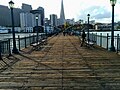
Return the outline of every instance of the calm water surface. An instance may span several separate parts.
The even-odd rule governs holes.
[[[19,35],[21,37],[26,37],[30,35],[33,36],[31,35],[36,35],[36,33],[16,33],[15,36],[17,39]],[[11,38],[13,37],[12,34],[12,33],[8,34],[0,34],[0,40]]]

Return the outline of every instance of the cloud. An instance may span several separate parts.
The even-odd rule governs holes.
[[[103,19],[110,18],[111,17],[111,13],[112,12],[108,11],[109,10],[102,6],[93,6],[88,8],[87,8],[81,11],[80,12],[79,18],[84,19],[88,18],[87,17],[87,14],[90,14],[90,18],[92,19],[96,19],[94,20],[99,19]]]

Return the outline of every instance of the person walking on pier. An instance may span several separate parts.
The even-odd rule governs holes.
[[[82,38],[81,47],[84,45],[86,36],[84,29],[82,33]]]

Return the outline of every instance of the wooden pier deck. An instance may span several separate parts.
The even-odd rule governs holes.
[[[25,49],[18,55],[14,55],[8,58],[4,57],[3,59],[6,63],[2,61],[0,61],[1,66],[0,67],[0,90],[120,90],[120,56],[113,52],[110,52],[101,48],[95,47],[94,48],[80,47],[80,42],[78,37],[76,36],[68,36],[58,35],[48,40],[48,41],[47,45],[36,51],[31,51],[31,47],[29,47]]]

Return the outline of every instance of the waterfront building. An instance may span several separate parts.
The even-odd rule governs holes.
[[[11,24],[10,19],[10,11],[8,7],[6,6],[0,5],[0,26],[10,26],[10,22]]]
[[[46,34],[52,34],[54,30],[52,26],[51,28],[51,25],[47,25],[46,24],[45,29]]]
[[[95,25],[95,20],[91,20],[90,22],[89,20],[89,24]],[[88,21],[85,21],[85,24],[88,24]]]
[[[40,15],[41,21],[40,20],[41,25],[39,26],[44,26],[44,8],[42,7],[37,8],[36,10],[33,10],[29,11],[33,14],[38,15],[36,14]]]
[[[0,5],[0,26],[12,27],[10,26],[12,26],[11,19],[11,13],[9,8],[7,7],[9,6],[6,6]],[[20,23],[21,22],[20,19],[20,13],[27,12],[31,12],[29,11],[33,9],[32,8],[31,5],[26,4],[22,4],[22,9],[18,8],[14,8],[13,10],[14,16],[14,26],[16,27],[20,27],[21,26]]]
[[[57,24],[58,26],[61,25],[60,22],[60,18],[57,19]]]
[[[95,26],[95,30],[111,30],[111,26],[113,25],[106,23],[97,23],[93,26]]]
[[[55,14],[51,14],[50,17],[50,22],[51,26],[57,26],[57,15]]]
[[[20,13],[22,13],[23,12],[22,9],[19,8],[15,8],[13,10],[14,11],[14,25],[15,27],[20,27]],[[11,22],[11,16],[10,16],[10,22]],[[11,26],[12,24],[10,25]],[[12,15],[10,14],[10,15]]]
[[[34,27],[36,23],[35,22],[35,16],[31,13],[20,13],[20,23],[22,32],[33,32],[33,27]]]
[[[50,20],[47,18],[44,19],[45,25],[46,26],[50,25]]]
[[[22,10],[25,12],[30,12],[32,10],[32,6],[24,3],[22,3]]]
[[[12,26],[11,19],[11,14],[10,9],[6,6],[4,6],[0,5],[0,26],[6,26],[7,27]],[[20,27],[20,14],[22,11],[22,10],[18,8],[15,8],[13,9],[14,13],[14,26],[18,27],[19,25]]]
[[[12,26],[11,19],[11,13],[9,8],[7,7],[9,6],[4,6],[0,5],[0,26],[4,26],[8,27]],[[23,10],[19,8],[15,8],[13,9],[14,17],[14,25],[15,27],[19,27],[20,25],[20,13],[24,11]]]
[[[75,23],[74,19],[66,19],[66,23],[71,24],[69,25],[74,25]]]

